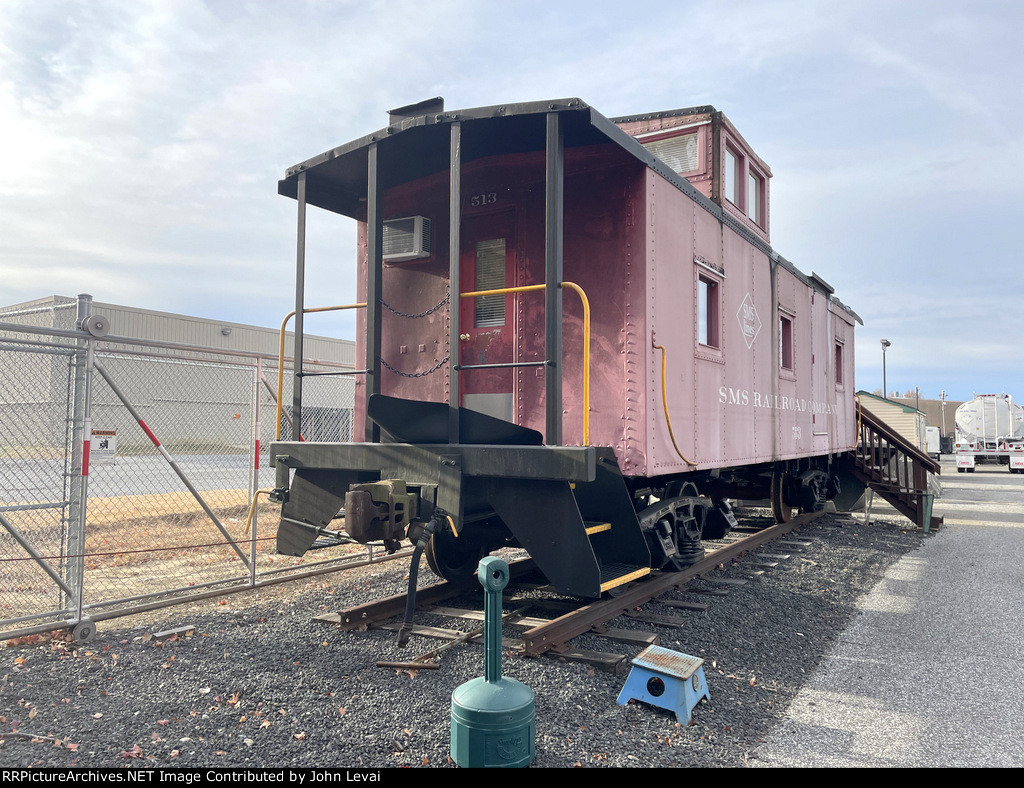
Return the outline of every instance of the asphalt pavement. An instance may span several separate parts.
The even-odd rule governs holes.
[[[954,464],[943,457],[942,492],[934,511],[945,516],[944,525],[918,550],[903,557],[859,604],[859,613],[812,678],[797,695],[786,718],[755,753],[750,765],[779,767],[1024,767],[1024,508],[1024,475],[1010,474],[1005,466],[979,466],[975,473],[957,473]],[[884,512],[876,496],[873,513]]]

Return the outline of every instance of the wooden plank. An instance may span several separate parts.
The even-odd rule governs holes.
[[[564,651],[546,651],[543,656],[571,662],[582,662],[612,673],[619,673],[624,672],[628,664],[625,655],[602,652],[568,649]]]
[[[660,636],[654,633],[636,631],[601,626],[592,628],[592,632],[610,640],[641,645],[660,645]]]
[[[813,542],[802,540],[777,540],[774,544],[790,547],[795,549],[798,548],[809,548],[813,546]]]
[[[467,633],[456,630],[414,625],[411,630],[412,634],[443,640],[451,641],[465,638]],[[518,639],[508,638],[502,638],[502,647],[507,650],[519,651],[524,648],[524,642]],[[401,628],[401,623],[389,623],[378,627],[383,630],[396,632]],[[467,643],[483,643],[483,633],[479,633],[465,639]]]
[[[701,612],[709,610],[710,605],[706,603],[691,602],[679,600],[659,600],[664,604],[671,607],[676,608]]]
[[[691,588],[686,590],[690,593],[694,593],[717,596],[725,596],[730,592],[726,589],[710,588]]]
[[[761,553],[757,555],[757,558],[764,559],[779,561],[783,561],[788,560],[792,557],[791,554],[781,554]]]
[[[436,615],[458,618],[475,621],[483,621],[485,617],[482,611],[439,606],[427,609],[424,612]],[[537,617],[515,616],[510,615],[502,620],[507,624],[530,626],[540,626],[549,623],[550,619]]]
[[[677,616],[667,616],[643,612],[644,611],[627,611],[622,614],[630,618],[654,624],[679,628],[683,627],[685,623],[685,618]]]
[[[711,578],[705,577],[704,580],[710,583],[739,586],[747,584],[750,580],[739,578],[733,578],[729,577],[723,578]]]

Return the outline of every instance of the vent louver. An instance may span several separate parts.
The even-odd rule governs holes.
[[[429,258],[431,254],[431,220],[421,216],[416,216],[389,220],[383,222],[383,261],[393,263]]]
[[[644,147],[667,164],[676,173],[690,172],[698,168],[698,153],[697,136],[694,132],[684,135],[643,143]]]

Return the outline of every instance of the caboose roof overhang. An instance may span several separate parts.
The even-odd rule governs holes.
[[[690,183],[617,125],[623,118],[611,120],[577,97],[445,111],[443,99],[438,97],[389,111],[390,125],[288,168],[278,187],[279,194],[297,199],[299,176],[305,174],[305,202],[323,209],[357,219],[364,219],[369,187],[369,150],[377,146],[380,187],[384,190],[449,169],[451,158],[451,124],[462,124],[460,157],[462,164],[491,156],[544,151],[547,143],[547,117],[553,113],[559,115],[565,149],[611,143],[655,172],[769,256],[773,262],[787,269],[809,286],[824,292],[828,298],[861,323],[860,317],[832,295],[833,289],[816,276],[807,276]],[[712,106],[671,111],[669,115],[698,110],[716,113]]]
[[[553,112],[561,116],[565,149],[612,142],[631,148],[634,140],[578,98],[501,105],[444,112],[442,99],[437,98],[389,111],[390,125],[291,167],[279,183],[279,193],[293,198],[297,196],[297,176],[305,171],[307,177],[306,198],[309,203],[330,211],[357,218],[367,197],[368,181],[368,149],[375,144],[379,145],[382,186],[386,189],[448,169],[450,158],[450,125],[457,122],[463,125],[461,156],[462,164],[490,156],[546,150],[546,117]]]

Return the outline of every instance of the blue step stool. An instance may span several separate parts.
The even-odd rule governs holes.
[[[710,698],[703,668],[704,660],[652,644],[631,661],[633,666],[617,701],[618,705],[625,705],[632,699],[675,712],[678,723],[689,724],[693,709],[702,698]]]

